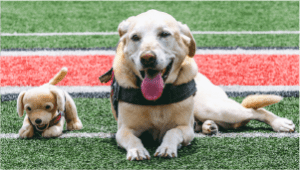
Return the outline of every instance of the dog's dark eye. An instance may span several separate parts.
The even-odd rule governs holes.
[[[134,41],[139,41],[140,39],[141,38],[137,35],[133,35],[131,39]]]
[[[50,109],[50,106],[48,105],[47,104],[46,109]]]
[[[159,35],[164,38],[170,36],[171,34],[167,32],[163,32]]]
[[[28,109],[26,110],[31,111],[31,108],[29,107],[26,108]]]

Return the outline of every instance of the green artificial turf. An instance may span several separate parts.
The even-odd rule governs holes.
[[[130,16],[139,14],[150,9],[157,9],[171,14],[178,20],[188,25],[192,31],[274,31],[278,30],[285,31],[294,31],[299,30],[299,2],[259,2],[254,2],[2,2],[1,7],[1,32],[6,33],[32,33],[55,32],[116,32],[120,22]],[[1,37],[1,49],[22,48],[83,48],[106,47],[115,47],[119,39],[118,35],[109,35],[107,36],[49,36],[41,37],[37,36],[21,37]],[[234,47],[238,46],[247,47],[299,47],[299,35],[295,34],[275,35],[194,35],[198,47]]]
[[[299,2],[276,2],[272,1],[266,2],[230,2],[226,1],[222,2],[201,2],[197,1],[191,2],[182,1],[172,2],[141,2],[136,2],[1,2],[1,31],[4,33],[12,33],[16,32],[20,33],[63,32],[93,32],[116,31],[119,23],[131,16],[137,15],[150,9],[156,9],[170,14],[176,19],[188,25],[192,31],[274,31],[278,30],[299,31]]]
[[[82,138],[48,139],[33,139],[29,140],[13,139],[1,139],[1,169],[299,169],[299,138],[264,138],[260,137],[252,138],[226,138],[207,137],[203,138],[195,138],[192,142],[190,146],[182,147],[178,152],[178,157],[170,159],[168,158],[159,158],[153,156],[158,145],[145,145],[151,156],[151,160],[137,161],[126,161],[126,151],[117,147],[116,139],[110,138],[103,139],[99,138]]]
[[[110,132],[115,133],[117,130],[117,123],[113,117],[111,111],[109,99],[89,98],[75,98],[74,100],[77,107],[79,117],[83,124],[83,129],[78,131],[72,131],[67,133],[94,132],[92,133],[103,132]],[[24,117],[20,118],[17,113],[16,106],[16,101],[7,101],[1,103],[1,133],[18,133],[19,129],[21,128]],[[280,102],[276,104],[270,106],[264,107],[268,110],[281,117],[285,117],[292,120],[296,127],[296,131],[299,132],[299,98],[291,97],[286,97]],[[224,133],[229,132],[252,132],[275,133],[270,126],[262,122],[253,120],[248,123],[246,127],[235,130],[220,130]],[[245,98],[241,97],[232,98],[240,103]]]
[[[84,48],[107,47],[116,47],[119,40],[119,35],[95,35],[93,36],[37,36],[5,37],[1,37],[1,49],[22,48]],[[299,47],[299,35],[295,34],[290,34],[280,35],[275,35],[194,35],[197,47],[234,47],[238,46],[243,47]]]

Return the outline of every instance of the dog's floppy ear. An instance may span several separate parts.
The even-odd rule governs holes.
[[[17,110],[19,117],[22,117],[24,113],[24,111],[23,98],[26,92],[27,91],[22,91],[19,95],[17,101]]]
[[[119,25],[118,28],[118,32],[120,37],[120,41],[124,41],[124,43],[125,43],[124,39],[125,40],[124,36],[125,37],[124,35],[128,32],[130,25],[132,21],[133,19],[134,21],[135,16],[131,16],[133,17],[129,17],[127,20],[123,20]]]
[[[181,24],[183,23],[179,22],[178,23],[180,30],[181,36],[185,44],[187,45],[189,49],[189,54],[188,52],[189,57],[193,57],[195,55],[196,49],[196,44],[194,39],[192,35],[190,30],[186,24]]]
[[[126,34],[129,28],[131,22],[135,17],[136,16],[131,16],[133,17],[129,17],[127,20],[123,20],[119,25],[118,28],[119,36],[121,37],[125,34]]]
[[[56,96],[57,102],[57,106],[59,111],[64,111],[65,109],[65,100],[63,92],[55,88],[51,88],[50,91]]]

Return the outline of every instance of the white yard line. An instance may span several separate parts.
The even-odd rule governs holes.
[[[61,50],[53,51],[44,50],[40,51],[1,51],[1,56],[5,57],[6,56],[31,56],[35,55],[42,56],[55,56],[72,55],[78,56],[89,55],[113,55],[113,57],[116,53],[115,51],[111,50],[67,50]]]
[[[1,36],[79,36],[96,35],[118,35],[118,32],[71,32],[55,33],[56,32],[52,33],[18,33],[14,32],[16,33],[1,33]]]
[[[74,93],[78,92],[82,93],[105,92],[110,92],[111,88],[110,86],[57,86],[61,89],[64,90],[69,93]],[[25,91],[30,89],[34,87],[28,86],[23,87],[7,86],[3,86],[5,87],[0,87],[1,91],[0,93],[1,95],[13,93],[20,93],[21,91]]]
[[[299,34],[300,32],[300,31],[191,31],[191,33],[195,35],[196,34]]]
[[[280,138],[284,137],[297,138],[299,137],[299,133],[266,133],[254,132],[252,133],[219,133],[216,135],[214,135],[210,136],[199,133],[195,133],[195,137],[229,137],[233,138],[238,137],[267,137],[265,138],[271,137],[275,137]],[[114,138],[115,134],[113,133],[106,133],[100,132],[98,133],[64,133],[60,136],[57,138],[69,138],[73,137],[92,138]],[[19,135],[18,134],[10,133],[8,134],[0,134],[0,139],[3,138],[8,138],[15,139],[19,138]]]
[[[14,32],[16,33],[1,33],[1,36],[78,36],[97,35],[118,35],[118,32],[71,32],[53,33],[18,33]],[[198,34],[207,34],[205,35],[212,34],[254,34],[299,34],[300,32],[300,31],[191,31],[191,33],[195,35]]]
[[[72,55],[80,56],[89,55],[110,55],[115,56],[116,52],[112,50],[79,50],[75,49],[73,50],[47,50],[27,51],[1,51],[1,55],[2,57],[13,56],[31,56],[35,55],[40,56],[45,56],[49,57],[53,56]],[[267,50],[265,49],[251,50],[247,50],[239,48],[238,49],[230,50],[220,50],[202,49],[198,49],[195,54],[221,54],[219,55],[226,54],[279,54],[287,54],[285,55],[294,54],[299,54],[300,51],[296,49],[282,49],[278,50],[274,49]]]
[[[224,91],[229,92],[271,92],[290,91],[299,91],[299,86],[242,86],[236,85],[234,86],[220,86]],[[64,90],[69,93],[85,93],[108,92],[112,91],[110,86],[58,86],[63,90]],[[10,94],[17,94],[21,92],[21,91],[25,91],[34,87],[29,86],[21,87],[9,86],[3,86],[5,87],[0,87],[0,93],[1,95]]]

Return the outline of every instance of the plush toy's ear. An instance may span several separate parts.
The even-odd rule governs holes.
[[[24,111],[23,98],[26,92],[27,91],[22,91],[19,95],[17,101],[17,110],[19,117],[22,117],[24,113]]]
[[[196,44],[194,39],[192,35],[190,30],[186,24],[181,24],[183,23],[179,22],[178,23],[180,30],[181,36],[183,40],[184,43],[188,46],[189,50],[188,56],[191,57],[193,57],[195,55],[196,49]]]
[[[65,100],[63,92],[55,88],[51,88],[50,91],[51,92],[56,96],[57,102],[57,107],[59,111],[64,111],[65,109]]]

